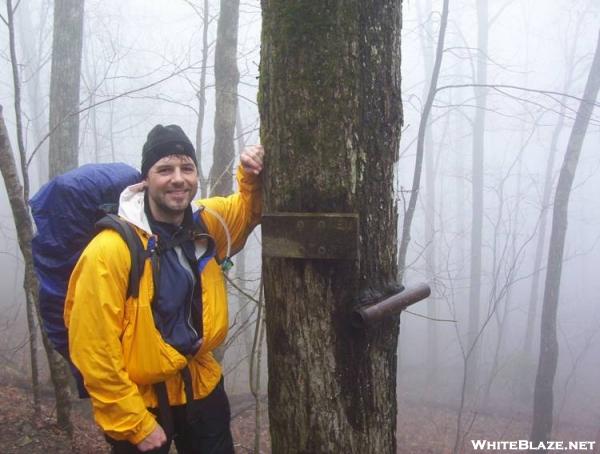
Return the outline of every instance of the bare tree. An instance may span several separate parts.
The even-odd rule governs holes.
[[[568,216],[568,204],[582,146],[600,87],[600,34],[599,32],[595,53],[584,92],[569,139],[558,181],[553,206],[552,226],[543,304],[540,336],[540,355],[534,390],[533,424],[530,438],[534,442],[547,441],[551,438],[553,417],[554,401],[553,388],[558,359],[558,345],[556,331],[558,303]]]
[[[335,3],[310,1],[290,2],[264,0],[259,99],[262,141],[269,153],[264,176],[265,212],[270,213],[295,212],[288,220],[306,213],[333,212],[334,221],[321,220],[324,230],[359,215],[353,240],[348,239],[347,248],[357,244],[360,260],[334,258],[321,260],[307,253],[299,258],[264,256],[263,263],[266,308],[269,382],[268,389],[272,450],[276,453],[323,453],[327,452],[396,453],[396,352],[399,327],[397,317],[390,317],[372,330],[354,331],[349,323],[351,311],[362,294],[375,298],[389,292],[398,277],[396,254],[396,204],[392,186],[402,118],[400,98],[400,43],[401,3],[396,0],[375,1],[355,0]],[[306,231],[305,246],[317,240],[326,254],[333,239]],[[282,226],[278,236],[283,242],[292,232]],[[263,248],[265,244],[265,224],[263,220]],[[293,223],[300,230],[306,225]]]

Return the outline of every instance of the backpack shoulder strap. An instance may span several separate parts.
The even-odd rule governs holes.
[[[194,234],[207,234],[209,233],[205,223],[202,217],[202,213],[204,210],[204,206],[200,205],[199,209],[193,213],[192,217],[193,221],[193,230]]]
[[[107,214],[96,223],[96,231],[99,232],[107,228],[116,231],[123,239],[126,243],[130,252],[131,260],[131,266],[128,285],[127,297],[139,297],[139,290],[140,280],[143,273],[145,259],[148,257],[145,251],[141,240],[130,224],[114,214]]]

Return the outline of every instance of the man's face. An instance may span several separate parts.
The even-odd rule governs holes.
[[[149,170],[146,180],[150,208],[153,216],[158,221],[178,224],[182,222],[184,212],[192,200],[197,190],[198,180],[197,169],[193,161],[188,155],[174,154],[165,157],[156,162]]]

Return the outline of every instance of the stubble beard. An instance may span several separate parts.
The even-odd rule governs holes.
[[[163,197],[157,197],[151,194],[148,195],[152,201],[155,208],[160,213],[153,213],[153,217],[158,217],[175,218],[184,214],[185,210],[190,206],[192,198],[191,191],[188,191],[184,200],[180,202],[173,200],[169,202],[169,194],[165,193]]]

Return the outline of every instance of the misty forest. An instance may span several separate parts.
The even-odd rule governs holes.
[[[156,124],[179,124],[194,144],[199,174],[198,198],[227,195],[236,190],[235,171],[241,150],[257,142],[264,146],[263,218],[225,276],[229,303],[229,334],[218,350],[231,407],[231,428],[237,453],[353,453],[600,452],[600,280],[594,277],[600,268],[600,109],[595,109],[600,85],[600,2],[596,0],[171,0],[2,0],[0,7],[0,161],[2,184],[0,203],[0,447],[1,453],[110,453],[87,398],[79,400],[69,368],[44,332],[31,242],[36,232],[29,201],[47,181],[85,164],[123,162],[138,169],[147,132]]]

